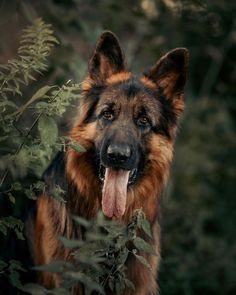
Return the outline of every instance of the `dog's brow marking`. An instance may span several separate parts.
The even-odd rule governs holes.
[[[127,80],[131,78],[132,74],[129,72],[122,72],[120,73],[112,75],[110,78],[108,78],[106,82],[109,84],[112,84]]]

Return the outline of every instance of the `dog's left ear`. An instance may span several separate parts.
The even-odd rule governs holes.
[[[92,80],[99,82],[103,82],[112,75],[126,70],[126,66],[125,61],[124,54],[118,39],[111,31],[107,31],[102,34],[97,42],[94,52],[90,60],[89,65],[89,75]]]
[[[165,97],[170,98],[183,92],[186,80],[186,76],[189,56],[187,48],[178,48],[171,51],[164,56],[153,66],[149,72],[144,74],[144,76],[156,84],[158,88],[162,90]]]

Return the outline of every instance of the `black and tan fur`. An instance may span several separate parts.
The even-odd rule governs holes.
[[[32,243],[35,264],[45,264],[56,259],[68,259],[70,254],[59,242],[58,237],[63,235],[69,238],[76,237],[80,238],[80,232],[75,227],[70,216],[76,214],[89,219],[93,217],[101,207],[102,191],[102,182],[99,177],[99,162],[111,165],[107,162],[106,147],[113,142],[128,145],[131,151],[131,156],[125,162],[120,164],[121,168],[129,170],[136,167],[137,171],[134,181],[128,186],[126,210],[122,218],[124,223],[129,223],[134,209],[142,207],[152,227],[153,239],[153,245],[160,254],[160,227],[159,223],[160,209],[160,196],[168,177],[173,155],[173,145],[179,120],[184,108],[184,100],[183,91],[185,83],[188,60],[188,53],[186,49],[182,48],[175,49],[164,56],[146,73],[140,77],[136,77],[127,69],[123,52],[116,37],[110,32],[106,32],[101,35],[89,64],[88,74],[83,83],[83,97],[80,104],[78,117],[74,126],[69,135],[72,139],[85,147],[86,152],[81,154],[72,149],[68,150],[65,155],[59,155],[46,173],[45,181],[52,186],[56,184],[63,185],[67,193],[67,203],[61,203],[46,195],[40,196],[37,202],[37,213],[35,218]],[[128,259],[127,271],[130,279],[136,285],[136,291],[126,290],[125,295],[134,294],[138,295],[157,294],[156,276],[160,261],[158,257],[145,255],[153,269],[152,273],[135,259]],[[40,277],[40,282],[47,287],[59,286],[60,280],[56,274],[43,273]],[[83,294],[79,287],[75,294]]]

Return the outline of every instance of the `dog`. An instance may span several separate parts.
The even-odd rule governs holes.
[[[142,208],[151,226],[153,238],[152,244],[158,254],[160,251],[160,200],[163,189],[167,181],[173,156],[173,148],[179,121],[184,109],[184,89],[188,64],[188,50],[184,48],[177,48],[164,55],[150,70],[139,77],[132,74],[127,67],[123,51],[117,38],[112,32],[106,31],[100,36],[88,65],[88,73],[82,84],[82,96],[76,121],[69,134],[70,140],[83,146],[86,151],[82,153],[70,148],[64,153],[59,154],[45,173],[45,181],[48,186],[52,187],[57,184],[66,189],[66,203],[60,202],[49,196],[45,193],[38,198],[37,202],[32,235],[32,249],[35,265],[47,264],[56,259],[68,259],[69,251],[63,247],[57,237],[62,236],[69,238],[75,237],[76,228],[72,220],[72,215],[78,215],[87,219],[92,219],[101,208],[106,217],[120,220],[126,224],[130,222],[135,209]],[[124,295],[134,294],[138,295],[157,294],[158,290],[156,278],[160,262],[159,256],[146,255],[146,259],[152,267],[152,272],[144,266],[135,258],[127,260],[127,276],[134,283],[136,290],[125,290]],[[60,286],[60,280],[57,274],[43,272],[40,277],[40,283],[46,287],[51,288]],[[84,294],[82,290],[78,289],[75,294]]]

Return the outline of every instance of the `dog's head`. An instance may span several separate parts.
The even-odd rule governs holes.
[[[95,166],[95,172],[103,184],[103,191],[102,204],[104,213],[109,217],[121,217],[125,212],[127,188],[137,185],[146,175],[155,172],[152,168],[154,164],[160,168],[165,166],[165,162],[169,164],[172,154],[172,148],[178,121],[184,107],[183,89],[185,84],[188,59],[188,51],[183,48],[177,48],[164,56],[146,73],[139,77],[134,76],[127,68],[123,52],[115,35],[110,32],[104,32],[99,39],[89,64],[88,75],[83,84],[84,96],[81,105],[79,120],[73,131],[74,138],[94,152]],[[166,171],[155,171],[164,174]],[[169,155],[167,151],[170,148]]]

